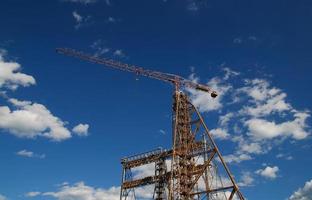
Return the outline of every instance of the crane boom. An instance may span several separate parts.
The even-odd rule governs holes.
[[[145,69],[141,67],[120,62],[112,59],[106,58],[101,58],[84,53],[73,49],[65,48],[57,48],[56,51],[58,53],[74,57],[91,62],[98,64],[104,65],[110,67],[124,71],[126,71],[131,72],[136,74],[167,82],[171,83],[179,87],[183,86],[191,88],[205,92],[210,93],[213,98],[217,97],[217,93],[206,85],[195,83],[180,76],[172,74],[166,73]]]

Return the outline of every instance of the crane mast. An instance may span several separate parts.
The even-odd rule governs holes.
[[[166,82],[174,85],[174,89],[172,112],[172,148],[168,150],[163,149],[159,149],[136,155],[124,158],[121,161],[123,167],[120,200],[131,200],[136,199],[135,188],[154,185],[154,194],[152,198],[156,200],[200,200],[204,199],[211,200],[231,200],[235,199],[244,200],[243,196],[220,152],[201,115],[198,110],[192,103],[187,95],[179,89],[182,87],[186,87],[209,93],[213,99],[217,96],[217,92],[205,85],[193,82],[177,75],[150,70],[145,69],[141,67],[124,63],[107,58],[100,58],[71,49],[65,48],[59,48],[55,50],[61,54],[78,58],[84,60],[116,69],[133,73]],[[155,163],[155,175],[138,178],[134,178],[131,170],[134,168]],[[227,183],[225,186],[224,179]]]

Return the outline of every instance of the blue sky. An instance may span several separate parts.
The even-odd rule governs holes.
[[[38,199],[79,200],[111,200],[118,199],[121,171],[120,158],[159,147],[170,148],[172,87],[168,84],[95,65],[55,53],[56,47],[68,47],[78,49],[99,56],[109,57],[148,68],[176,74],[206,83],[221,94],[215,101],[201,93],[189,91],[194,104],[199,107],[221,150],[241,187],[242,192],[249,199],[288,200],[312,199],[311,145],[311,110],[312,56],[312,2],[284,0],[269,1],[163,0],[135,0],[131,1],[113,0],[59,0],[39,1],[3,0],[0,4],[0,157],[0,200]],[[80,195],[72,195],[76,191],[82,191]]]

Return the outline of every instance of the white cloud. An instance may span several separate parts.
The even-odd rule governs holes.
[[[24,150],[19,151],[15,154],[23,157],[35,158],[39,158],[41,159],[45,158],[45,154],[35,154],[34,152],[30,151],[24,149]]]
[[[220,192],[212,193],[210,196],[211,199],[216,200],[228,200],[231,194],[231,192],[227,191],[223,192]],[[237,196],[235,194],[234,197],[233,196],[232,200],[239,200]]]
[[[242,38],[238,37],[236,38],[234,38],[233,41],[234,44],[241,44],[242,42]]]
[[[79,29],[80,28],[84,25],[86,25],[90,18],[90,16],[85,16],[85,17],[80,14],[76,11],[74,11],[73,10],[72,15],[76,22],[75,29]]]
[[[24,195],[27,197],[35,197],[40,195],[42,193],[37,191],[31,191],[33,192],[29,192]]]
[[[244,106],[240,112],[255,117],[265,116],[276,113],[281,113],[284,111],[288,111],[292,109],[291,105],[285,101],[287,95],[279,89],[274,87],[270,87],[269,82],[263,79],[256,79],[252,80],[246,80],[246,84],[249,85],[238,90],[244,93],[252,98],[253,106]]]
[[[124,50],[118,49],[116,50],[115,50],[113,54],[116,56],[121,57],[125,57],[125,53],[122,51]]]
[[[83,18],[77,11],[73,11],[72,14],[77,23],[81,23],[83,19]]]
[[[5,90],[0,92],[0,97],[7,99],[13,108],[4,105],[0,105],[0,129],[6,130],[6,132],[22,138],[28,138],[45,137],[55,141],[61,141],[72,137],[71,133],[66,127],[66,123],[59,118],[55,116],[43,105],[35,102],[27,101],[23,101],[8,97]],[[6,51],[2,50],[0,53],[0,89],[4,88],[15,89],[19,86],[27,86],[35,84],[35,80],[32,76],[17,72],[21,69],[20,64],[13,62],[8,62],[4,61],[4,56],[6,56]]]
[[[279,170],[280,169],[276,166],[274,166],[272,167],[268,166],[263,169],[260,169],[256,171],[256,173],[266,178],[273,179],[277,178],[277,174]]]
[[[296,140],[306,139],[310,133],[308,130],[307,120],[310,116],[309,111],[298,111],[294,109],[292,105],[286,102],[287,95],[280,88],[272,87],[268,81],[263,79],[254,79],[252,80],[245,80],[245,87],[239,88],[236,90],[238,95],[243,96],[245,102],[239,102],[244,106],[238,109],[238,113],[235,117],[236,121],[232,127],[235,133],[239,133],[240,137],[233,137],[232,142],[238,142],[238,153],[260,154],[269,152],[274,145],[280,144],[280,142],[273,142],[279,139],[292,138]],[[245,133],[240,128],[240,132],[236,131],[235,127],[237,127],[240,126],[247,129]],[[228,119],[225,115],[223,123],[227,126]],[[219,124],[221,124],[223,118],[220,117]],[[292,157],[287,158],[292,160]],[[232,111],[230,112],[234,113],[236,112]]]
[[[207,85],[214,89],[219,93],[219,97],[213,99],[207,94],[192,90],[186,90],[191,92],[190,97],[193,104],[202,112],[217,110],[221,113],[226,113],[219,117],[218,127],[211,129],[215,137],[228,138],[233,142],[237,143],[234,153],[226,156],[225,157],[228,162],[234,162],[238,163],[245,160],[251,160],[254,155],[268,153],[273,147],[282,143],[285,139],[290,138],[297,140],[306,139],[310,134],[309,126],[307,121],[310,116],[310,111],[298,111],[287,100],[287,94],[280,89],[271,85],[269,81],[260,78],[250,79],[242,79],[243,81],[236,84],[241,86],[235,89],[233,83],[229,83],[231,77],[241,74],[228,68],[223,68],[224,74],[223,78],[216,77],[212,78]],[[192,73],[189,78],[195,82],[199,82],[199,78]],[[229,96],[233,101],[230,103],[225,103]],[[293,159],[290,155],[286,159]],[[238,97],[238,100],[233,100]]]
[[[210,132],[214,138],[219,139],[228,139],[230,135],[228,134],[227,130],[220,128],[216,128],[218,129],[214,129],[210,130]]]
[[[245,142],[241,142],[239,146],[239,150],[246,153],[251,153],[258,154],[263,153],[261,146],[259,143],[253,142],[249,143]]]
[[[134,179],[138,179],[149,176],[153,176],[155,173],[155,165],[154,163],[150,163],[150,164],[143,165],[132,169],[133,177]]]
[[[105,2],[109,7],[111,5],[111,1],[109,0],[105,0]]]
[[[305,129],[307,125],[306,124],[306,119],[311,115],[305,112],[298,112],[294,114],[295,118],[294,120],[287,121],[280,123],[275,123],[274,121],[270,121],[263,119],[254,118],[246,121],[245,124],[250,132],[249,134],[255,138],[258,139],[270,139],[281,136],[282,137],[286,137],[290,136],[297,140],[304,139],[310,134]]]
[[[0,200],[7,200],[7,199],[4,195],[0,194]]]
[[[87,136],[88,134],[89,125],[87,124],[79,124],[73,128],[72,131],[78,135],[81,136]]]
[[[121,187],[112,187],[108,189],[96,188],[90,186],[86,186],[84,182],[79,182],[71,186],[69,185],[62,186],[59,190],[60,191],[52,192],[47,192],[40,194],[43,196],[50,196],[56,198],[54,199],[63,200],[119,200],[120,188]]]
[[[159,131],[162,135],[166,135],[166,131],[162,129],[159,130]]]
[[[30,151],[24,150],[22,150],[16,153],[16,154],[20,156],[29,157],[33,157],[34,155],[34,153]]]
[[[90,186],[87,185],[83,182],[79,182],[73,185],[66,184],[61,186],[58,190],[59,191],[52,192],[48,192],[38,193],[42,196],[49,196],[54,198],[58,200],[119,200],[120,196],[120,187],[114,187],[114,186],[107,189],[101,188],[97,188]],[[136,189],[135,193],[137,198],[142,199],[148,199],[152,197],[153,193],[153,186],[151,185],[152,186],[148,186]]]
[[[245,81],[246,87],[240,88],[241,91],[246,93],[247,95],[251,97],[255,100],[257,101],[261,101],[266,100],[277,94],[281,92],[281,90],[277,88],[273,87],[274,88],[270,88],[270,84],[267,80],[263,79],[259,79],[257,78],[252,80],[246,79]]]
[[[44,105],[36,103],[14,100],[11,99],[10,101],[15,104],[16,110],[12,110],[7,106],[0,106],[0,128],[8,130],[12,134],[18,137],[25,138],[34,138],[39,136],[49,138],[55,141],[59,141],[67,139],[71,137],[71,133],[69,131],[65,126],[65,122],[60,119],[52,114]]]
[[[223,156],[223,160],[224,158],[225,162],[230,163],[239,163],[243,161],[250,160],[253,158],[248,154],[243,154],[245,153],[240,154],[236,153],[237,154],[231,154]]]
[[[289,200],[311,200],[312,198],[312,180],[306,182],[303,188],[300,188],[291,195],[288,199]]]
[[[224,73],[225,71],[224,79],[227,80],[231,77],[233,76],[237,76],[241,74],[240,73],[230,69],[231,68],[226,67],[224,68],[223,69]]]
[[[198,11],[199,9],[199,5],[195,2],[190,2],[187,6],[187,10],[192,11]]]
[[[242,44],[243,42],[245,43],[249,41],[253,41],[254,42],[258,40],[259,39],[255,36],[252,35],[250,36],[242,38],[244,37],[238,37],[233,39],[233,43],[236,44]]]
[[[4,57],[6,57],[8,53],[9,52],[5,49],[0,48],[0,60],[3,61],[4,59]]]
[[[21,107],[29,105],[33,104],[32,103],[31,101],[21,101],[14,98],[10,98],[9,101],[10,103],[16,106]]]
[[[254,178],[253,178],[251,173],[249,172],[243,172],[240,182],[238,182],[238,185],[242,187],[252,186],[253,182],[254,182]]]
[[[19,72],[21,68],[20,64],[15,62],[8,62],[4,61],[4,57],[6,53],[3,52],[5,51],[1,51],[0,54],[0,90],[2,87],[7,88],[14,90],[18,88],[18,86],[21,86],[26,87],[32,85],[33,85],[37,82],[35,80],[32,76]]]
[[[234,114],[230,112],[231,113],[228,113],[224,115],[219,117],[219,122],[220,126],[225,127],[227,127],[228,124],[232,117],[233,119],[234,115]]]
[[[115,18],[110,16],[109,18],[108,16],[107,22],[112,23],[113,23],[117,22],[117,18],[116,20]]]
[[[283,159],[282,158],[286,160],[293,160],[293,156],[289,155],[286,155],[282,153],[280,153],[276,155],[276,159],[277,158]]]
[[[93,43],[91,46],[91,48],[95,50],[96,52],[94,54],[95,57],[97,57],[105,54],[111,51],[111,49],[105,46],[104,42],[100,39],[98,40],[97,40],[94,42]]]
[[[255,36],[249,36],[248,39],[249,40],[255,41],[259,39]]]

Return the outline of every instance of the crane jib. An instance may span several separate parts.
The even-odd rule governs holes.
[[[124,71],[126,71],[134,73],[138,75],[144,76],[163,81],[167,82],[172,83],[178,86],[183,86],[198,90],[204,92],[210,93],[211,97],[215,98],[216,96],[217,98],[217,92],[208,87],[208,86],[192,82],[192,81],[185,79],[182,77],[177,75],[150,70],[144,69],[144,68],[133,65],[131,65],[110,59],[106,58],[101,58],[94,56],[86,54],[82,52],[67,48],[57,48],[56,51],[58,53],[74,57],[94,63],[103,65]]]

